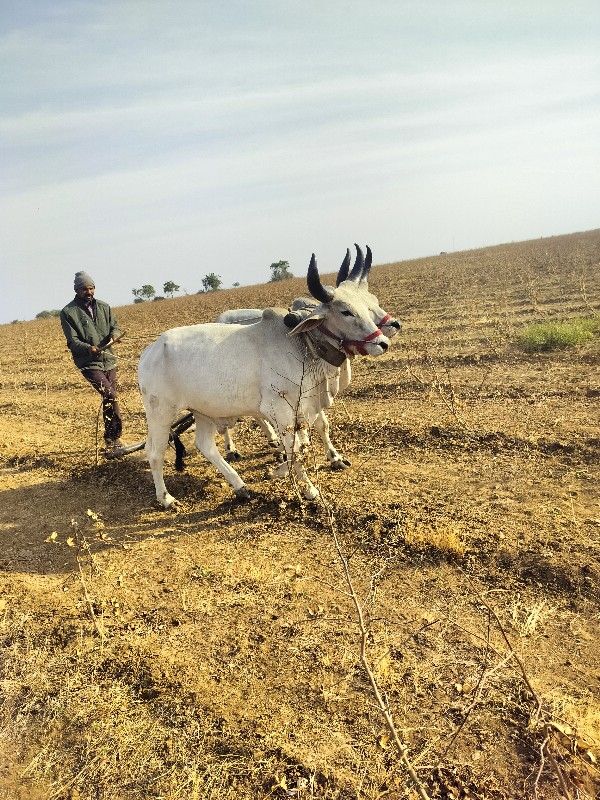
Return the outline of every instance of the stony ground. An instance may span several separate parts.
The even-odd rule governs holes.
[[[57,319],[0,325],[0,654],[2,690],[0,797],[9,800],[126,800],[154,798],[417,798],[592,798],[597,794],[600,723],[599,576],[600,338],[566,349],[528,354],[518,338],[532,322],[597,317],[600,311],[600,231],[375,267],[369,287],[405,326],[385,357],[354,361],[353,382],[330,413],[334,441],[353,466],[333,473],[316,444],[312,466],[325,503],[301,503],[291,482],[264,480],[273,457],[251,421],[239,424],[240,472],[252,490],[252,502],[238,505],[221,477],[186,443],[190,452],[184,474],[166,467],[166,484],[179,501],[176,511],[163,512],[155,504],[151,476],[142,456],[107,461],[96,438],[99,402],[71,364]],[[121,393],[129,442],[145,438],[145,421],[136,383],[136,365],[141,350],[165,328],[212,319],[224,308],[281,305],[306,292],[303,279],[117,308],[127,338],[119,345]],[[381,711],[366,666],[380,691],[417,778],[415,783]]]

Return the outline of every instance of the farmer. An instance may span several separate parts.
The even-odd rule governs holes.
[[[122,335],[110,306],[106,303],[94,298],[95,284],[91,276],[84,271],[78,271],[74,277],[75,298],[63,308],[60,314],[61,325],[74,361],[82,374],[101,395],[104,426],[104,436],[107,452],[124,446],[120,438],[122,430],[122,421],[117,397],[116,378],[116,357],[108,344]]]

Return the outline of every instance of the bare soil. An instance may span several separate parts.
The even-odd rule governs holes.
[[[57,318],[0,326],[0,662],[1,666],[0,797],[9,800],[145,800],[149,798],[416,798],[524,798],[597,797],[600,730],[600,492],[600,338],[573,347],[528,355],[518,343],[519,334],[534,321],[598,317],[600,310],[600,230],[374,267],[369,287],[405,327],[384,357],[353,362],[353,382],[329,414],[334,442],[353,465],[344,472],[331,472],[317,442],[311,467],[326,503],[302,503],[291,482],[264,479],[274,457],[251,420],[238,425],[239,470],[252,491],[252,502],[239,505],[222,479],[185,440],[189,453],[184,474],[166,466],[166,483],[179,502],[175,511],[159,510],[144,453],[106,461],[98,434],[99,398],[73,367]],[[135,379],[138,354],[165,328],[211,320],[225,308],[284,305],[307,291],[303,278],[115,309],[127,336],[118,347],[121,398],[129,443],[145,437],[145,419]],[[364,617],[365,656],[419,780],[411,781],[360,658],[361,632],[335,533]],[[99,282],[97,296],[110,302],[110,289]]]

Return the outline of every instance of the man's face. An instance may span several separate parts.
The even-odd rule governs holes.
[[[95,287],[91,285],[87,286],[79,287],[76,291],[76,295],[85,302],[88,303],[93,299],[94,295]]]

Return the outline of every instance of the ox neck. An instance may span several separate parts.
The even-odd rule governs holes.
[[[330,335],[328,338],[320,326],[304,334],[308,348],[314,358],[318,358],[339,369],[347,359],[353,356],[342,349],[340,340],[334,337],[333,340],[335,344],[332,343]]]

